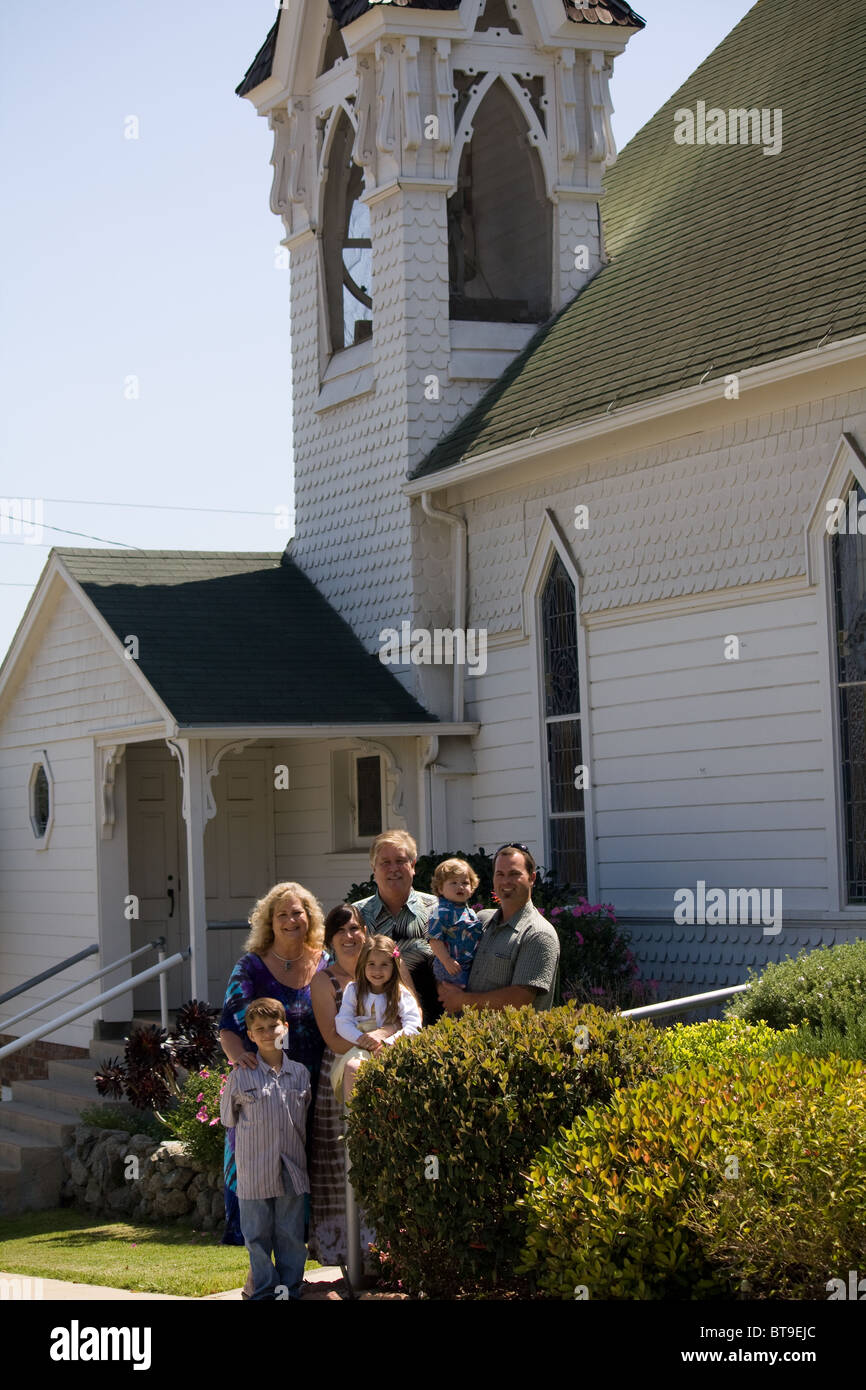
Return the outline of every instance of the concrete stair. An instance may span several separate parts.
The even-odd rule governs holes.
[[[116,1103],[99,1095],[93,1083],[93,1075],[99,1064],[123,1055],[124,1039],[94,1040],[89,1046],[90,1058],[48,1061],[48,1079],[12,1082],[12,1100],[0,1103],[0,1216],[60,1206],[60,1193],[64,1177],[62,1150],[69,1144],[82,1109]],[[156,1020],[142,1019],[134,1022],[148,1023]]]

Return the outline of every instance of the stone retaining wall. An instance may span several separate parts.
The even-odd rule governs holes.
[[[60,1194],[65,1202],[83,1210],[125,1216],[135,1221],[163,1221],[183,1219],[203,1231],[222,1230],[224,1219],[223,1174],[208,1173],[200,1163],[188,1156],[180,1141],[157,1141],[147,1136],[81,1125],[75,1128],[73,1142],[62,1152],[66,1177]]]

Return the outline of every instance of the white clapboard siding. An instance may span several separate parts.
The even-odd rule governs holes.
[[[825,747],[816,602],[805,596],[610,626],[591,626],[587,638],[592,732],[592,771],[597,861],[601,896],[625,911],[672,911],[674,891],[704,881],[710,886],[780,888],[789,911],[814,911],[828,908],[828,829],[834,812],[825,797]],[[721,641],[731,633],[741,640],[740,660],[724,661]]]
[[[129,669],[129,664],[115,653],[76,597],[64,588],[38,638],[28,665],[23,664],[0,723],[0,993],[98,940],[96,791],[93,731],[150,722],[156,711]],[[46,749],[53,777],[54,820],[47,848],[38,851],[30,825],[28,788],[35,750]],[[97,957],[91,957],[0,1009],[0,1021],[97,969]],[[51,1034],[50,1041],[86,1048],[92,1036],[94,1014]],[[99,991],[98,983],[26,1021],[28,1030]]]
[[[476,771],[473,783],[474,844],[489,850],[512,838],[540,848],[541,823],[538,814],[538,724],[530,664],[530,644],[525,643],[488,651],[487,673],[466,682],[466,719],[479,722],[482,727],[473,742]]]

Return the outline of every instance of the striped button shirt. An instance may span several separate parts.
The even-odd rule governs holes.
[[[236,1128],[237,1195],[239,1199],[257,1199],[310,1192],[305,1153],[306,1118],[311,1096],[311,1078],[308,1069],[283,1053],[279,1070],[264,1062],[260,1055],[257,1069],[233,1067],[221,1099],[221,1118],[224,1126]]]

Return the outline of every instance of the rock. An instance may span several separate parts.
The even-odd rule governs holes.
[[[102,1192],[99,1184],[95,1179],[91,1179],[88,1183],[84,1195],[84,1201],[89,1206],[100,1206],[102,1198]]]
[[[204,1186],[203,1174],[197,1171],[193,1176],[187,1189],[187,1195],[193,1200],[197,1198]]]
[[[213,1194],[211,1212],[215,1220],[223,1221],[225,1217],[225,1205],[224,1196],[221,1192],[220,1194]]]
[[[131,1137],[128,1148],[129,1152],[136,1155],[141,1159],[148,1157],[159,1147],[159,1141],[142,1134],[136,1134]]]
[[[184,1160],[186,1157],[184,1146],[181,1141],[164,1141],[159,1147],[159,1156],[165,1160]]]
[[[190,1203],[185,1193],[176,1189],[161,1193],[154,1199],[154,1212],[159,1216],[176,1216],[188,1214],[190,1207]]]
[[[200,1223],[202,1231],[210,1231],[214,1230],[216,1224],[213,1218],[209,1216],[205,1216]]]
[[[162,1184],[164,1190],[185,1190],[193,1176],[188,1168],[176,1167],[171,1171],[165,1175]]]
[[[78,1156],[73,1158],[68,1167],[69,1177],[72,1184],[77,1187],[86,1187],[89,1179],[88,1169]]]
[[[96,1144],[87,1163],[91,1178],[96,1180],[105,1190],[118,1186],[123,1183],[125,1176],[125,1158],[129,1135],[123,1132],[112,1132]]]
[[[210,1193],[206,1192],[200,1192],[195,1200],[195,1210],[197,1215],[202,1218],[210,1215],[212,1206],[212,1198]]]
[[[74,1130],[74,1145],[77,1156],[83,1160],[88,1156],[99,1138],[106,1134],[105,1130],[90,1126],[78,1125]]]
[[[107,1206],[111,1211],[122,1212],[130,1212],[135,1205],[136,1199],[130,1184],[124,1188],[117,1188],[107,1194]]]

